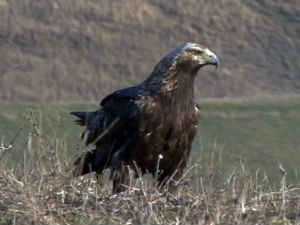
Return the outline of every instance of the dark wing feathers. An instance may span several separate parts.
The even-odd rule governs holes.
[[[130,87],[119,90],[116,91],[110,94],[103,98],[104,99],[100,102],[100,106],[104,106],[107,101],[112,99],[119,100],[124,99],[128,101],[137,99],[141,96],[145,96],[149,94],[149,91],[144,89],[139,85],[131,87]]]
[[[86,126],[86,129],[83,134],[86,144],[94,143],[96,145],[96,149],[86,153],[76,160],[75,164],[77,167],[74,171],[74,175],[82,175],[94,171],[101,172],[106,167],[117,167],[121,161],[123,161],[126,157],[130,157],[130,150],[135,142],[135,138],[137,137],[138,125],[140,120],[139,116],[139,108],[132,100],[136,99],[138,92],[135,87],[131,90],[126,89],[117,91],[105,98],[101,103],[102,108],[94,112],[72,112],[71,114],[79,118],[76,123],[82,126]]]

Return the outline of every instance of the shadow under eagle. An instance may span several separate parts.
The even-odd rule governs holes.
[[[111,168],[111,178],[113,182],[113,193],[124,191],[124,186],[129,184],[129,167],[134,171],[136,176],[149,172],[155,175],[160,185],[174,185],[181,177],[191,151],[191,145],[196,132],[199,119],[199,111],[194,101],[194,79],[199,69],[206,65],[213,65],[218,66],[218,57],[204,46],[193,43],[187,43],[177,47],[164,57],[157,64],[147,79],[138,85],[116,91],[108,95],[101,101],[99,110],[92,112],[70,112],[77,117],[76,123],[86,128],[82,135],[86,145],[95,144],[95,149],[82,154],[75,162],[74,176],[78,176],[93,172],[101,174],[104,169]],[[159,168],[159,175],[155,174]]]

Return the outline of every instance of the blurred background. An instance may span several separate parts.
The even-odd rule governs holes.
[[[155,0],[103,1],[87,0],[83,1],[71,0],[0,0],[0,101],[50,102],[73,101],[98,101],[106,94],[116,89],[139,83],[149,74],[157,61],[177,45],[187,42],[196,42],[206,46],[218,55],[222,66],[216,71],[208,70],[199,74],[196,86],[198,97],[230,97],[299,94],[300,80],[300,57],[300,2],[296,0],[255,0],[251,1],[237,0],[187,0],[181,1]]]
[[[183,0],[125,0],[84,0],[0,0],[0,137],[3,143],[13,145],[13,158],[19,158],[28,143],[28,133],[34,133],[27,125],[29,114],[38,122],[38,138],[51,134],[54,138],[65,138],[68,151],[75,155],[81,129],[73,124],[68,112],[72,109],[94,109],[98,106],[94,104],[69,104],[77,102],[98,103],[105,95],[114,90],[139,83],[146,78],[156,63],[173,48],[185,42],[194,42],[205,45],[219,57],[221,65],[216,71],[210,68],[205,68],[200,71],[195,83],[197,100],[203,107],[202,123],[198,137],[195,141],[193,154],[204,153],[194,158],[205,161],[206,156],[218,155],[218,164],[222,162],[231,167],[235,163],[245,157],[254,171],[261,168],[270,172],[272,177],[278,177],[278,163],[282,162],[294,179],[299,176],[300,158],[299,154],[300,122],[299,116],[300,64],[300,2],[296,0]]]

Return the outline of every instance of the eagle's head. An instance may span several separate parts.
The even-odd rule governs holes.
[[[195,75],[200,68],[206,65],[214,65],[216,68],[219,64],[219,61],[216,55],[206,47],[193,43],[185,43],[175,48],[171,52],[161,59],[155,67],[150,77],[156,76],[159,77],[164,77],[172,75],[174,72],[177,73],[183,72]]]
[[[189,84],[195,80],[190,78],[194,78],[200,68],[207,65],[213,65],[217,68],[219,61],[216,55],[207,48],[203,46],[193,43],[186,43],[177,47],[159,61],[149,76],[144,82],[147,86],[155,87],[159,86],[161,82],[166,90],[172,90],[176,87],[183,86],[183,83]]]
[[[216,55],[206,47],[193,43],[187,43],[182,45],[181,45],[174,49],[167,57],[170,57],[173,62],[173,65],[177,67],[175,68],[178,70],[182,70],[186,72],[196,72],[202,67],[206,65],[213,65],[217,68],[219,64],[219,61]]]

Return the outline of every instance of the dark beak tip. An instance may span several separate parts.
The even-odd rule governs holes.
[[[219,61],[217,57],[216,56],[215,69],[216,71],[219,65]]]

